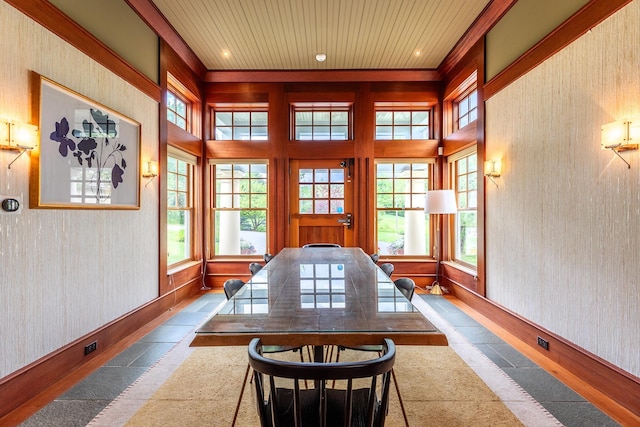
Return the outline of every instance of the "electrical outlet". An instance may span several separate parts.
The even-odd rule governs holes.
[[[93,352],[97,349],[97,341],[95,341],[85,346],[85,348],[84,352],[85,356]]]
[[[548,351],[549,349],[549,342],[541,337],[539,336],[538,335],[537,340],[538,345]]]

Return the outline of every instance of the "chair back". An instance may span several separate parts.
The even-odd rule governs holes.
[[[381,346],[381,355],[371,360],[324,363],[283,361],[264,357],[260,338],[253,338],[248,347],[249,364],[254,370],[254,380],[258,409],[262,427],[273,426],[316,426],[321,427],[332,426],[383,426],[388,409],[390,377],[395,359],[395,346],[392,340],[386,338]],[[340,387],[333,387],[336,379]],[[303,387],[306,379],[309,389]]]
[[[270,253],[266,253],[263,255],[263,259],[265,263],[265,264],[272,260],[274,257],[274,255]]]
[[[240,288],[245,285],[245,282],[239,279],[229,279],[224,282],[223,286],[226,298],[229,299],[235,295]]]
[[[402,294],[403,294],[410,302],[412,298],[415,290],[415,281],[410,278],[399,278],[394,281],[395,286],[399,289]]]
[[[389,277],[391,278],[392,274],[394,270],[394,265],[391,263],[384,263],[380,265],[380,267],[385,274]]]
[[[377,263],[379,260],[379,254],[377,253],[373,253],[375,254],[371,254],[370,257],[374,263]]]
[[[310,243],[302,246],[302,248],[311,248],[315,247],[318,248],[318,247],[323,248],[329,248],[333,247],[336,248],[340,248],[341,246],[340,244],[330,243]]]
[[[253,262],[249,264],[249,269],[252,275],[254,275],[260,271],[263,267],[264,266],[259,263],[255,262]]]

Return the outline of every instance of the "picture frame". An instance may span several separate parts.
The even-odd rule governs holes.
[[[31,152],[30,208],[73,209],[140,209],[141,151],[141,124],[110,108],[98,103],[39,74],[31,72],[33,91],[32,110],[39,128],[39,146]]]

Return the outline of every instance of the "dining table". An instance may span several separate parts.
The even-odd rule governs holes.
[[[246,283],[242,288],[196,330],[191,346],[225,346],[248,345],[252,338],[260,338],[265,345],[296,346],[311,345],[316,346],[331,345],[354,346],[379,344],[383,338],[391,338],[396,345],[448,345],[446,335],[440,331],[396,288],[392,279],[383,272],[361,248],[353,247],[313,248],[286,248],[281,251]]]

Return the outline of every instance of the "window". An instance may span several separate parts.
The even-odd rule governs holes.
[[[345,180],[345,172],[344,168],[329,169],[325,168],[314,169],[310,168],[301,168],[298,173],[299,213],[303,215],[308,214],[344,214]]]
[[[466,93],[454,103],[456,114],[455,118],[458,130],[477,119],[477,91],[474,87],[471,91]]]
[[[423,162],[376,162],[376,218],[377,250],[379,254],[390,255],[430,255],[429,216],[424,213],[425,194],[429,186],[431,171],[431,163]]]
[[[230,111],[214,111],[214,139],[219,140],[230,140],[247,141],[268,140],[268,112],[266,110],[241,110],[241,109]]]
[[[196,158],[186,153],[170,147],[167,159],[167,232],[168,266],[174,265],[183,261],[191,260],[193,256],[193,226],[194,206],[193,202],[194,196],[194,174]]]
[[[455,239],[455,260],[462,263],[477,266],[477,181],[478,177],[477,162],[477,153],[474,151],[470,153],[466,152],[462,153],[452,164],[458,207],[458,211],[456,216]]]
[[[173,123],[184,130],[188,130],[188,121],[189,103],[177,94],[177,91],[172,91],[171,89],[167,91],[167,120]]]
[[[266,252],[267,240],[268,196],[267,192],[268,184],[268,165],[266,161],[227,161],[211,162],[212,192],[212,222],[214,255],[243,255],[262,254]]]
[[[408,111],[390,111],[376,110],[376,119],[375,140],[401,140],[430,139],[430,122],[431,110]]]
[[[351,105],[332,105],[330,106],[293,106],[293,126],[294,140],[300,141],[317,140],[329,141],[330,140],[349,140],[351,133]]]

